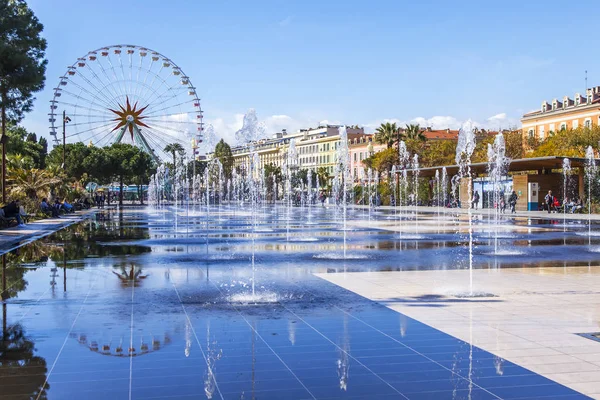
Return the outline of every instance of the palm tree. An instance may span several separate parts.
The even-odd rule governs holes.
[[[408,125],[407,123],[405,131],[405,134],[408,139],[415,139],[420,141],[424,141],[427,139],[426,138],[418,124],[412,124]]]
[[[176,167],[176,154],[182,155],[185,151],[182,145],[178,143],[171,143],[173,144],[169,144],[164,148],[164,152],[169,153],[171,153],[173,158],[173,162],[174,170]]]
[[[51,187],[61,181],[60,177],[54,176],[45,170],[35,169],[11,169],[8,177],[11,187],[10,191],[11,197],[16,198],[24,195],[31,199],[35,199],[46,196]]]
[[[395,143],[400,141],[401,133],[399,129],[395,123],[386,122],[381,124],[376,130],[375,137],[376,142],[380,144],[386,144],[387,148],[391,148]]]

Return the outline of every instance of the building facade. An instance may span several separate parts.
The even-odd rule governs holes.
[[[316,172],[318,168],[325,167],[329,175],[333,175],[337,159],[337,152],[340,143],[339,126],[335,125],[327,125],[316,128],[304,129],[294,133],[289,133],[284,130],[275,134],[272,138],[259,140],[253,144],[255,151],[258,155],[261,167],[271,164],[280,167],[284,167],[287,157],[290,141],[294,138],[298,157],[298,164],[301,169],[310,169]],[[248,170],[250,149],[248,145],[231,147],[234,159],[234,167],[240,170]],[[347,134],[350,141],[359,136],[365,136],[363,128],[347,128]],[[209,154],[208,159],[212,158],[213,154]]]
[[[526,114],[521,118],[522,127],[522,131],[524,139],[531,138],[544,139],[552,132],[556,132],[564,130],[575,129],[583,127],[591,128],[600,124],[600,85],[586,90],[585,94],[576,93],[573,99],[565,95],[562,99],[555,98],[551,102],[543,101],[539,110],[534,111]]]

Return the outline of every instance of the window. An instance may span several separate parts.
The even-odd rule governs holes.
[[[564,122],[560,124],[560,131],[566,130],[567,128],[567,124]]]
[[[590,129],[592,126],[592,122],[591,118],[586,118],[584,122],[584,126],[585,128]]]
[[[543,104],[542,107],[542,112],[546,112],[546,104]]]
[[[360,161],[364,160],[363,159],[363,154],[364,153],[360,152]]]
[[[528,136],[531,138],[535,137],[534,136],[534,129],[532,128],[531,127],[528,131]]]
[[[544,139],[545,133],[545,128],[544,126],[540,126],[539,129],[539,137],[542,139]]]
[[[572,123],[572,127],[573,129],[577,129],[578,127],[578,122],[580,121],[576,120],[573,120]]]
[[[354,153],[354,162],[357,162],[357,153]]]
[[[549,132],[554,132],[555,130],[555,124],[549,124]]]

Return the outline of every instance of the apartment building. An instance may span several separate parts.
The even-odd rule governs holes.
[[[523,138],[537,138],[543,140],[551,132],[555,132],[563,130],[576,129],[582,127],[590,128],[600,123],[600,85],[586,90],[584,94],[578,93],[572,98],[565,96],[561,99],[555,98],[551,102],[545,101],[542,102],[540,109],[526,114],[521,118]]]
[[[252,144],[259,158],[261,167],[271,164],[282,168],[286,161],[290,141],[294,138],[298,156],[298,166],[303,169],[311,169],[316,172],[319,167],[326,167],[329,174],[333,174],[337,157],[337,150],[340,142],[338,125],[326,125],[315,128],[303,129],[294,133],[289,133],[284,130],[276,134],[271,138],[261,140]],[[244,170],[248,168],[250,149],[249,145],[231,147],[234,158],[234,167]],[[346,128],[349,140],[365,134],[363,128]],[[209,154],[210,159],[213,154]]]

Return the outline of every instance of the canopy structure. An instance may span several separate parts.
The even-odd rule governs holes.
[[[587,158],[573,157],[566,157],[550,156],[546,157],[529,158],[512,160],[508,167],[508,172],[541,171],[549,171],[553,169],[561,169],[565,158],[569,158],[572,168],[584,168],[587,162]],[[436,172],[441,170],[442,168],[446,168],[448,176],[452,176],[458,173],[459,169],[459,165],[448,165],[450,166],[427,167],[418,169],[420,177],[434,177]],[[483,162],[470,164],[472,176],[483,175],[487,173],[488,163]],[[596,165],[600,165],[600,159],[595,159]],[[410,173],[412,169],[406,170]]]

